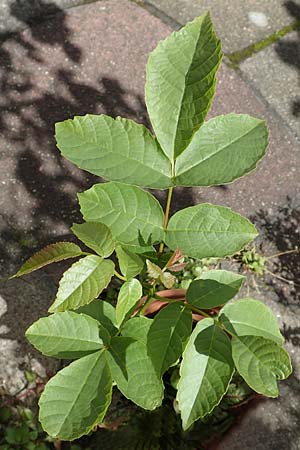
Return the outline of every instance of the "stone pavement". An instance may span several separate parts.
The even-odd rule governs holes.
[[[79,218],[76,193],[89,187],[96,179],[61,159],[53,140],[53,123],[78,114],[97,113],[126,116],[148,125],[143,96],[147,55],[172,30],[210,8],[227,56],[219,72],[217,93],[210,115],[232,112],[245,112],[267,120],[270,131],[269,153],[257,171],[233,184],[218,188],[177,190],[174,207],[185,206],[205,200],[228,206],[253,218],[263,233],[265,250],[273,253],[295,247],[299,242],[300,204],[299,179],[300,166],[299,143],[300,131],[299,96],[300,48],[298,31],[292,31],[294,21],[299,18],[300,2],[272,0],[135,0],[105,0],[94,2],[79,0],[0,0],[0,30],[2,38],[0,49],[0,151],[2,158],[0,169],[1,194],[0,201],[0,263],[1,267],[0,304],[1,323],[0,360],[9,360],[8,370],[0,375],[12,393],[22,385],[22,371],[16,384],[10,374],[26,362],[29,354],[47,366],[21,339],[26,326],[45,312],[54,294],[53,272],[45,272],[19,280],[7,281],[7,275],[13,273],[20,261],[50,240],[67,239],[69,226]],[[298,323],[300,299],[299,289],[271,279],[262,295],[276,312],[284,330],[296,369],[294,377],[282,386],[283,396],[277,400],[266,400],[250,411],[218,448],[225,450],[295,450],[300,448],[299,405],[299,363],[300,327]],[[273,268],[290,279],[300,279],[300,261],[294,254],[278,260]],[[283,29],[286,35],[278,41],[274,33]],[[159,196],[163,202],[166,194],[160,191]]]

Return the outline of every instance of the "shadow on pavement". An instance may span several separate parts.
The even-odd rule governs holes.
[[[283,62],[296,68],[299,73],[299,79],[300,77],[300,30],[298,29],[297,33],[297,37],[294,39],[289,39],[279,40],[275,45],[275,49],[278,55]],[[292,0],[288,0],[283,3],[288,12],[292,18],[300,23],[300,4]],[[296,96],[292,103],[292,114],[296,117],[300,117],[300,96],[295,93]]]
[[[1,94],[0,99],[0,134],[3,138],[1,145],[4,161],[4,183],[7,187],[3,191],[4,200],[0,204],[0,260],[20,261],[32,253],[34,247],[39,248],[48,242],[66,234],[66,228],[76,221],[80,221],[76,193],[84,190],[99,179],[78,169],[63,159],[55,146],[54,136],[54,124],[59,121],[88,113],[104,113],[114,116],[118,115],[131,118],[149,125],[143,98],[125,89],[115,77],[93,75],[92,83],[86,82],[83,51],[73,40],[73,33],[68,26],[66,13],[54,4],[36,0],[16,0],[10,6],[11,14],[30,28],[30,33],[17,33],[4,40],[0,49],[1,70],[0,75]],[[52,72],[48,73],[49,61],[43,52],[44,47],[48,47],[48,58],[51,58],[51,47],[54,53],[60,52],[62,63],[58,62],[50,66]],[[38,88],[32,79],[33,70],[40,71],[41,82]],[[134,107],[129,105],[127,100],[128,96],[133,97]],[[159,192],[160,201],[165,202],[165,192]],[[191,204],[191,195],[186,199]],[[101,55],[98,56],[101,65]],[[30,5],[34,7],[30,12]],[[103,72],[99,66],[99,73]]]

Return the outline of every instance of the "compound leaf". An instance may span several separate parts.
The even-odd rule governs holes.
[[[229,332],[239,336],[253,335],[262,337],[271,340],[280,344],[284,343],[284,339],[280,332],[277,320],[271,309],[266,306],[263,302],[249,298],[244,298],[228,304],[223,307],[219,314],[219,320]]]
[[[162,376],[167,369],[176,362],[181,355],[185,347],[187,341],[191,333],[192,321],[191,311],[187,310],[181,303],[173,303],[162,309],[155,317],[147,335],[147,345],[148,353],[157,372],[158,376]]]
[[[95,425],[101,422],[111,401],[112,389],[112,382],[111,375],[106,360],[106,356],[104,351],[99,351],[75,361],[52,377],[46,385],[39,402],[40,409],[39,418],[44,430],[52,437],[62,440],[74,440],[85,434],[89,433]]]
[[[269,397],[278,397],[278,391],[277,380],[282,380],[288,377],[292,371],[289,355],[283,348],[274,342],[257,336],[242,336],[238,337],[234,336],[232,339],[232,354],[235,365],[239,373],[250,387],[257,392]]]
[[[66,259],[78,257],[78,256],[82,255],[82,250],[76,244],[68,242],[56,242],[58,243],[51,244],[47,246],[43,249],[36,253],[25,262],[17,273],[10,278],[18,277],[23,275],[28,274],[45,266],[52,263],[61,261]]]
[[[174,160],[181,153],[185,150],[195,132],[203,123],[210,106],[215,90],[216,78],[215,76],[222,58],[220,41],[216,38],[210,17],[208,13],[197,18],[183,27],[180,31],[172,33],[168,38],[160,42],[157,47],[150,55],[147,66],[146,86],[145,91],[147,108],[154,130],[163,150],[170,160]]]
[[[98,222],[105,223],[110,229],[115,239],[121,243],[137,245],[148,245],[162,240],[163,236],[163,211],[158,201],[150,194],[135,186],[131,186],[123,183],[110,182],[95,185],[91,188],[83,193],[79,194],[79,200],[82,213],[86,221]]]
[[[93,222],[86,222],[81,224],[73,224],[71,229],[74,234],[88,247],[92,249],[99,255],[103,257],[109,257],[113,253],[115,245],[110,229],[105,225],[101,223]]]
[[[64,157],[71,161],[79,167],[99,176],[112,181],[118,181],[150,188],[164,189],[171,185],[171,164],[161,149],[156,139],[152,136],[147,128],[130,120],[118,117],[115,119],[106,115],[94,115],[88,114],[84,116],[79,116],[56,124],[56,135],[57,145]]]
[[[134,278],[129,281],[125,282],[121,287],[119,292],[118,297],[116,308],[116,318],[118,326],[121,326],[122,323],[129,318],[132,312],[134,311],[135,307],[141,298],[142,296],[142,284],[136,279]]]
[[[106,288],[112,278],[114,271],[114,263],[109,260],[104,260],[98,256],[94,255],[90,255],[81,259],[71,266],[64,274],[60,281],[56,299],[49,309],[49,312],[58,312],[70,309],[76,309],[84,305],[89,303],[93,300],[98,297],[102,290]]]
[[[204,124],[195,134],[190,144],[183,154],[179,156],[176,162],[175,179],[175,185],[182,186],[206,186],[224,184],[231,182],[255,169],[258,162],[264,155],[268,144],[268,131],[265,122],[247,115],[229,114],[228,115],[215,117]]]
[[[206,318],[200,321],[196,326],[185,349],[180,369],[180,379],[178,385],[177,399],[181,413],[183,427],[186,431],[197,419],[205,417],[208,414],[218,405],[226,391],[230,382],[234,369],[231,353],[231,347],[229,339],[223,331],[214,323],[213,319]]]
[[[202,273],[201,278],[193,281],[189,286],[186,295],[187,301],[191,304],[201,309],[207,309],[216,307],[225,303],[237,294],[245,277],[239,274],[238,274],[224,270],[211,270]]]
[[[108,332],[96,320],[85,314],[80,314],[70,311],[58,313],[40,319],[28,328],[26,332],[26,336],[33,346],[45,355],[65,359],[76,359],[101,349],[103,345],[108,343],[110,339]]]
[[[257,231],[254,225],[250,221],[229,209],[224,207],[207,204],[201,204],[181,210],[171,217],[167,228],[165,241],[169,248],[174,250],[180,247],[182,254],[200,259],[210,257],[221,257],[230,256],[243,248],[243,247],[257,236]]]

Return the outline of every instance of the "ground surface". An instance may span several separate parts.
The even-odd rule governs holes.
[[[146,1],[112,0],[91,2],[82,0],[0,0],[0,111],[1,192],[0,203],[0,263],[1,267],[0,300],[1,327],[0,352],[0,378],[10,392],[16,392],[25,382],[21,366],[28,363],[28,354],[32,355],[35,364],[41,363],[52,371],[56,366],[40,359],[24,342],[23,333],[28,325],[45,313],[55,293],[54,281],[47,272],[20,280],[7,281],[7,277],[36,248],[52,240],[67,238],[69,225],[80,219],[75,194],[90,186],[94,179],[61,159],[53,140],[55,122],[80,114],[101,112],[129,117],[148,125],[143,96],[147,55],[172,29],[210,8],[226,54],[218,78],[218,88],[211,115],[233,112],[245,112],[267,120],[270,131],[270,145],[268,154],[257,171],[231,185],[217,188],[177,190],[173,209],[205,200],[229,206],[253,219],[264,236],[264,250],[273,253],[299,246],[300,200],[299,182],[300,162],[299,144],[300,132],[300,32],[293,29],[295,20],[300,19],[300,3],[295,1],[267,0],[203,0],[158,0]],[[295,367],[295,374],[288,383],[282,383],[282,397],[277,400],[266,400],[250,410],[220,445],[220,450],[295,450],[300,448],[300,419],[299,364],[300,326],[299,322],[300,296],[299,288],[271,278],[262,282],[262,292],[254,294],[273,307],[285,332]],[[299,280],[300,264],[299,257],[292,255],[276,260],[272,270],[287,278]],[[278,31],[286,36],[278,40]],[[166,196],[161,192],[159,196],[163,202]]]

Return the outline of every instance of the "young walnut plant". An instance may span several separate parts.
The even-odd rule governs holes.
[[[169,218],[172,191],[177,186],[208,186],[229,183],[253,170],[267,148],[267,130],[264,121],[246,115],[238,114],[223,115],[204,122],[215,91],[217,71],[221,61],[221,44],[215,35],[209,14],[205,14],[163,40],[151,54],[147,65],[146,102],[155,137],[145,127],[130,120],[102,115],[85,115],[56,124],[57,146],[65,157],[81,168],[110,181],[95,185],[78,196],[85,223],[73,225],[72,232],[92,251],[88,254],[73,243],[61,242],[48,246],[29,259],[15,276],[21,276],[53,262],[71,258],[80,258],[64,273],[54,302],[49,309],[50,315],[35,322],[26,332],[27,339],[46,356],[75,360],[49,380],[40,399],[40,422],[49,435],[64,440],[72,440],[86,433],[103,420],[110,402],[113,384],[129,399],[144,409],[153,410],[162,404],[164,393],[163,375],[175,364],[180,364],[180,378],[177,388],[177,400],[184,430],[213,411],[226,392],[234,372],[238,372],[254,391],[275,398],[278,394],[277,381],[288,377],[291,372],[290,358],[283,348],[283,339],[273,314],[261,301],[250,299],[230,300],[239,292],[244,276],[222,270],[208,270],[193,282],[180,298],[162,298],[168,304],[152,318],[144,317],[149,305],[159,300],[158,284],[173,288],[177,272],[185,268],[180,255],[199,259],[227,257],[240,251],[258,235],[255,227],[246,219],[227,208],[210,204],[201,204],[183,209]],[[122,280],[115,307],[98,297],[114,276]],[[165,212],[155,197],[141,188],[169,189]],[[118,262],[118,270],[110,258],[114,251]],[[191,314],[203,318],[196,323]]]

